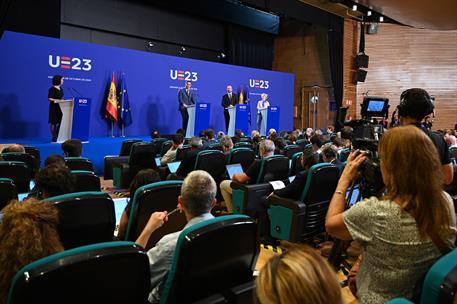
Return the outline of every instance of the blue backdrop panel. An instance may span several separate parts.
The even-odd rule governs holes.
[[[233,85],[235,93],[242,87],[251,105],[251,124],[250,129],[255,128],[255,106],[262,93],[267,93],[271,105],[281,106],[280,129],[292,129],[294,77],[290,74],[190,59],[93,44],[11,32],[5,32],[0,42],[0,138],[49,138],[47,93],[53,75],[64,75],[64,98],[85,96],[92,99],[89,137],[108,136],[111,125],[104,118],[105,101],[111,73],[115,72],[117,77],[123,71],[129,84],[129,97],[133,123],[125,129],[126,135],[137,136],[149,134],[150,130],[157,129],[164,133],[174,133],[181,125],[181,116],[178,111],[178,90],[184,86],[185,80],[191,80],[198,101],[208,102],[212,105],[209,125],[216,130],[225,130],[223,111],[220,102],[228,84]]]
[[[280,129],[280,123],[279,125],[280,117],[280,107],[278,106],[269,106],[267,110],[267,121],[266,132],[267,134],[270,129],[275,129],[278,133]]]
[[[195,117],[195,124],[194,135],[199,135],[200,130],[205,130],[209,127],[211,108],[211,104],[207,103],[197,103]]]
[[[236,108],[235,130],[238,129],[242,130],[244,132],[247,137],[251,134],[248,134],[249,130],[249,116],[250,106],[248,105],[237,105]]]
[[[77,138],[83,141],[88,141],[89,131],[91,108],[91,99],[87,98],[77,97],[74,102],[73,116],[72,127],[72,138]]]

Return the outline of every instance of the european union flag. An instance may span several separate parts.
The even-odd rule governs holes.
[[[127,90],[125,74],[123,73],[122,73],[120,78],[119,85],[119,104],[118,102],[119,108],[119,122],[125,126],[127,126],[131,124],[132,123],[132,119],[130,105]]]

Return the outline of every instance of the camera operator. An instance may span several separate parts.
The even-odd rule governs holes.
[[[431,98],[427,91],[419,88],[414,88],[403,91],[400,98],[400,103],[398,106],[398,114],[401,126],[410,125],[414,125],[423,130],[430,138],[438,151],[443,171],[443,183],[447,185],[451,184],[453,180],[453,167],[449,156],[449,152],[443,137],[431,131],[423,126],[422,121],[426,116],[433,112],[434,106]]]
[[[326,218],[326,230],[330,235],[343,240],[355,240],[361,245],[363,258],[357,276],[357,295],[360,303],[383,303],[390,299],[398,297],[412,298],[415,285],[429,268],[441,255],[451,250],[456,234],[454,207],[450,196],[442,191],[442,175],[441,164],[432,141],[424,132],[413,126],[392,128],[382,136],[379,144],[380,166],[386,194],[381,198],[372,197],[356,204],[345,211],[345,195],[349,186],[359,175],[359,167],[368,158],[358,150],[351,153],[331,201]]]

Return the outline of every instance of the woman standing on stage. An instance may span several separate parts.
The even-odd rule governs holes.
[[[52,142],[56,142],[58,135],[62,118],[62,112],[60,106],[58,102],[62,100],[64,93],[62,88],[63,82],[63,77],[59,75],[55,75],[52,79],[53,86],[49,89],[48,93],[49,107],[49,119],[48,121],[50,125],[51,132],[52,138]]]
[[[269,107],[270,105],[269,101],[267,99],[269,94],[263,93],[261,95],[261,100],[258,101],[257,106],[257,123],[258,131],[260,131],[261,130],[262,116],[260,111]]]

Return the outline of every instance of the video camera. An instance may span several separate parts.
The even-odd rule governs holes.
[[[367,156],[367,160],[359,167],[361,178],[359,185],[359,190],[362,198],[367,198],[371,196],[380,196],[384,187],[380,167],[378,151],[378,146],[379,140],[384,132],[384,127],[376,122],[376,118],[388,118],[389,98],[373,97],[365,97],[361,106],[361,113],[362,119],[353,121],[345,122],[344,126],[349,126],[353,128],[351,138],[353,149],[358,149]]]

